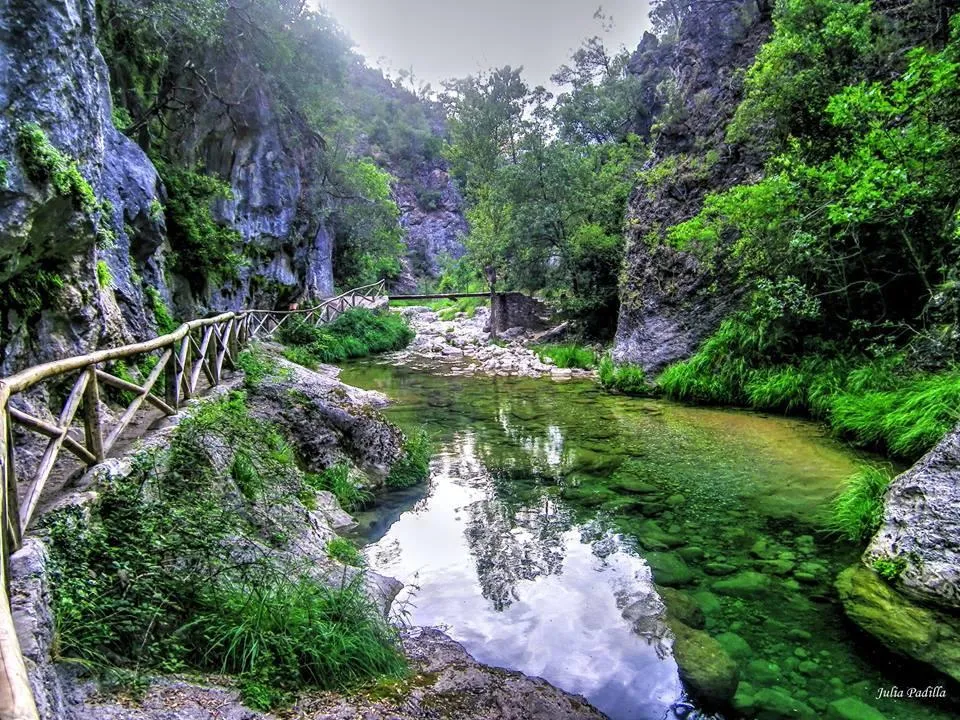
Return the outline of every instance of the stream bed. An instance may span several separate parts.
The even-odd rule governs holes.
[[[442,627],[480,661],[543,677],[564,690],[580,694],[615,720],[693,718],[664,625],[652,618],[661,601],[673,612],[704,628],[738,664],[741,700],[764,707],[801,705],[816,717],[826,717],[832,702],[846,697],[869,704],[891,720],[960,717],[950,702],[876,697],[881,688],[936,685],[944,681],[890,655],[846,621],[833,589],[835,573],[857,560],[858,549],[824,531],[830,500],[863,458],[826,436],[817,424],[747,412],[694,407],[606,394],[589,381],[445,376],[386,364],[347,365],[341,378],[349,384],[386,393],[393,401],[385,414],[409,432],[424,426],[435,440],[429,485],[387,494],[374,510],[357,516],[369,566],[406,584],[394,607],[412,624]]]

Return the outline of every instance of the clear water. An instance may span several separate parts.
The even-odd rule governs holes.
[[[394,401],[386,414],[406,429],[426,426],[436,439],[429,486],[387,495],[373,512],[360,516],[370,567],[408,584],[397,603],[413,624],[442,626],[481,661],[543,677],[565,690],[582,694],[614,720],[688,717],[683,687],[661,626],[645,624],[635,632],[622,610],[659,603],[647,558],[684,557],[684,577],[668,580],[703,609],[707,632],[732,644],[742,680],[755,688],[775,687],[825,715],[830,702],[842,697],[857,697],[893,719],[960,717],[957,706],[875,698],[880,687],[938,684],[943,681],[890,656],[846,621],[831,586],[837,572],[855,561],[859,550],[824,533],[824,516],[831,498],[860,459],[810,423],[743,412],[698,408],[604,394],[591,383],[525,379],[446,377],[389,365],[363,364],[344,369],[344,382],[386,393]],[[730,570],[763,573],[763,589],[741,597],[716,591]]]

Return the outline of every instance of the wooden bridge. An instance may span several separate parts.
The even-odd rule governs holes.
[[[240,349],[254,338],[267,339],[294,316],[318,326],[330,322],[348,309],[384,307],[389,301],[383,281],[342,293],[311,308],[282,311],[254,310],[230,312],[185,323],[172,333],[144,342],[42,364],[0,380],[0,720],[35,720],[39,718],[11,615],[8,567],[9,558],[21,545],[47,483],[58,464],[61,470],[68,460],[82,468],[102,462],[116,446],[134,418],[148,405],[166,415],[176,415],[183,402],[222,382],[224,369],[234,370]],[[11,399],[54,379],[74,381],[56,420],[51,422],[13,406]],[[40,462],[29,478],[18,479],[15,460],[15,425],[32,432],[47,440]],[[101,407],[101,386],[108,386],[130,394],[133,399],[110,427]],[[112,362],[151,358],[152,368],[140,385],[110,373]],[[163,377],[162,394],[154,391]],[[82,427],[75,427],[74,419],[79,415]],[[61,458],[64,449],[73,457]]]

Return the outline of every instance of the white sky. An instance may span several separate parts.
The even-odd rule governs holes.
[[[392,70],[412,68],[419,82],[429,82],[438,90],[441,80],[474,74],[481,70],[507,65],[525,67],[524,76],[530,86],[541,84],[549,86],[549,77],[588,36],[601,35],[608,46],[635,48],[647,27],[648,0],[467,0],[319,0],[348,32],[370,64]],[[615,26],[610,34],[604,35],[600,23],[592,17],[601,4],[605,14],[613,19]]]

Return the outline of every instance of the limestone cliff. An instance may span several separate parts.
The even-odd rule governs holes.
[[[634,191],[627,209],[627,250],[621,293],[621,306],[614,352],[617,361],[639,364],[651,373],[692,354],[703,339],[713,332],[738,299],[735,292],[716,292],[717,283],[723,280],[723,269],[706,269],[693,255],[673,250],[660,242],[668,227],[698,214],[706,195],[752,179],[762,170],[763,158],[747,155],[742,148],[725,142],[725,129],[742,97],[742,71],[748,67],[771,32],[770,4],[761,0],[742,0],[700,5],[683,20],[676,40],[662,41],[647,33],[630,62],[630,70],[656,91],[648,92],[649,116],[636,130],[655,133],[653,157],[647,167],[646,179]]]

